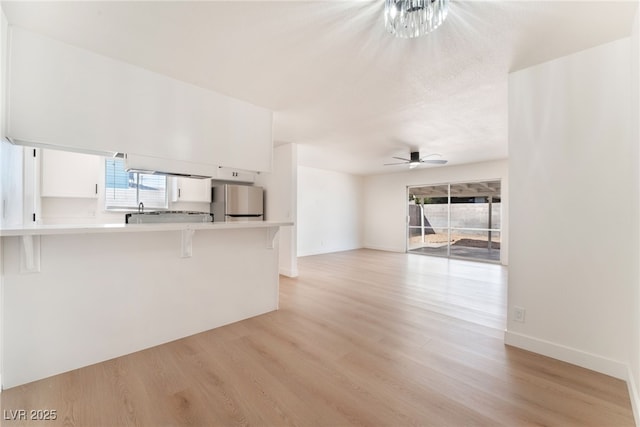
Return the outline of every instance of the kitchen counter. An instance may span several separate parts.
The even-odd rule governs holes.
[[[52,225],[31,225],[0,228],[0,237],[9,236],[46,235],[69,234],[105,233],[118,232],[123,232],[127,233],[134,232],[170,231],[175,230],[205,230],[228,229],[267,228],[271,227],[292,226],[294,222],[278,221],[253,221],[249,222],[222,222],[200,223],[168,223],[146,224],[126,224],[122,223],[104,224],[74,224]]]
[[[3,317],[12,321],[3,323],[3,348],[2,387],[8,388],[127,354],[278,309],[279,259],[278,233],[281,227],[294,224],[285,220],[225,223],[95,224],[67,225],[39,225],[0,229],[2,302]]]

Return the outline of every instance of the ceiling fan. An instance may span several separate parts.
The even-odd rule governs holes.
[[[402,160],[402,162],[394,163],[388,163],[384,165],[393,165],[408,164],[410,169],[414,168],[421,164],[435,164],[440,165],[445,164],[449,161],[441,159],[428,159],[429,157],[438,156],[442,156],[439,154],[432,154],[425,156],[421,158],[419,152],[415,151],[410,153],[410,159],[399,157],[391,157],[398,160]]]

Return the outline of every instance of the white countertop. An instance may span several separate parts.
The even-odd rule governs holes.
[[[0,228],[0,237],[9,236],[46,235],[75,234],[103,233],[122,232],[149,232],[183,230],[212,230],[233,229],[264,228],[286,226],[291,226],[295,224],[290,221],[251,221],[247,222],[223,222],[201,223],[168,223],[146,224],[125,224],[121,223],[109,224],[72,224],[50,225],[33,225],[9,227]]]

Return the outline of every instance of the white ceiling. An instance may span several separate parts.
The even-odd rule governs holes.
[[[431,35],[416,39],[398,39],[385,32],[382,14],[385,2],[381,1],[153,1],[1,2],[9,23],[30,29],[69,43],[274,110],[275,143],[290,142],[300,144],[299,160],[302,165],[339,170],[362,175],[405,170],[406,166],[382,166],[394,156],[408,157],[410,150],[420,150],[421,154],[441,153],[452,165],[507,157],[507,73],[629,35],[638,0],[620,2],[496,1],[452,1],[447,21]]]

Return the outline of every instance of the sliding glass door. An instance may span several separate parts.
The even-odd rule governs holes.
[[[500,181],[488,181],[408,187],[408,239],[407,248],[409,252],[440,256],[454,257],[496,262],[500,262],[501,212]]]
[[[425,187],[413,187],[409,189],[408,222],[408,251],[417,252],[434,255],[448,256],[449,226],[449,184]]]

